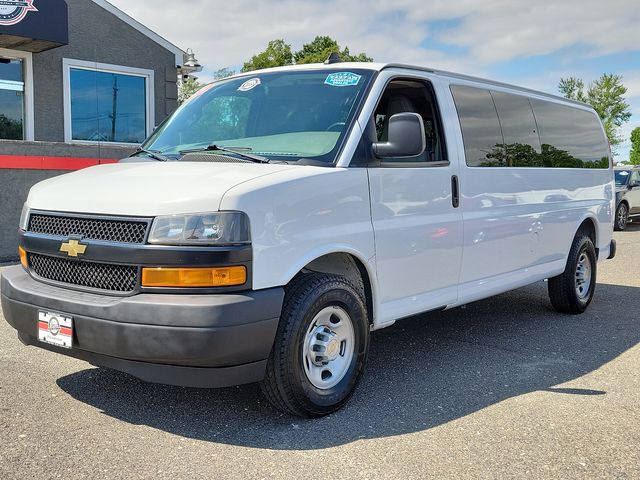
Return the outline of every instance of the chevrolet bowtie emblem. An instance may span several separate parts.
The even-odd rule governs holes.
[[[87,246],[81,244],[76,240],[71,240],[67,243],[63,243],[60,248],[60,252],[66,253],[71,257],[76,257],[85,253]]]

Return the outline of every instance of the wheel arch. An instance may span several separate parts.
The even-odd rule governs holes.
[[[597,250],[597,245],[598,247],[597,241],[598,237],[596,221],[593,217],[589,216],[584,218],[576,231],[576,236],[579,232],[583,231],[587,232]]]
[[[370,324],[374,324],[376,313],[375,301],[376,297],[375,272],[374,267],[358,253],[351,250],[343,249],[315,255],[311,260],[307,260],[306,264],[298,267],[294,272],[289,274],[285,284],[289,284],[296,276],[307,271],[336,274],[344,276],[348,278],[363,291],[364,297]]]
[[[586,231],[593,243],[596,249],[597,254],[599,251],[597,242],[598,236],[598,228],[597,219],[593,216],[587,214],[582,217],[577,225],[574,230],[574,234],[566,247],[564,254],[564,260],[567,260],[572,247],[579,233],[583,231]]]
[[[617,203],[616,208],[616,212],[617,214],[617,210],[621,204],[624,204],[626,206],[628,213],[630,210],[630,205],[627,198],[623,198]]]

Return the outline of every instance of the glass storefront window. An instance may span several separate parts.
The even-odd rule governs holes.
[[[100,142],[140,143],[147,137],[147,77],[77,68],[70,68],[71,124],[72,140]]]
[[[24,92],[25,88],[23,70],[23,61],[19,59],[8,59],[0,57],[0,139],[11,140],[24,140]]]

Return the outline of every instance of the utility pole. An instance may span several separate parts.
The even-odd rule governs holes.
[[[114,142],[116,135],[116,124],[117,108],[118,90],[119,92],[118,85],[118,78],[114,74],[113,95],[112,113],[111,117],[112,121],[111,132],[111,136],[110,141]]]

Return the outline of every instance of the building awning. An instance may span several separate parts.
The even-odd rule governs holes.
[[[68,44],[68,14],[66,2],[62,0],[0,0],[0,48],[4,48],[31,52],[35,53],[40,52]]]

